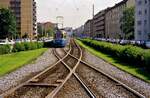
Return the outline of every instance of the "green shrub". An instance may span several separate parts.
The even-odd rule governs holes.
[[[18,52],[27,50],[26,49],[24,43],[16,43],[13,48],[13,52]]]
[[[146,50],[136,46],[127,45],[121,46],[123,45],[113,44],[108,42],[94,41],[96,40],[86,39],[80,39],[80,41],[81,41],[85,44],[97,50],[110,55],[116,57],[121,60],[127,63],[134,65],[142,65],[140,66],[145,67],[150,70],[150,50]]]
[[[3,54],[7,54],[11,52],[17,52],[30,50],[39,49],[44,47],[44,44],[41,42],[24,42],[20,43],[15,43],[13,47],[13,50],[10,45],[1,45],[0,48],[0,55]]]
[[[32,50],[36,49],[43,48],[43,43],[39,42],[23,42],[21,43],[17,43],[14,45],[13,52],[16,52],[28,50]]]
[[[0,48],[0,55],[5,54],[6,54],[10,53],[11,49],[10,45],[1,45]]]
[[[37,47],[37,43],[36,42],[32,42],[30,43],[31,47],[31,50],[38,49]]]
[[[150,50],[146,50],[148,51],[145,51],[143,56],[143,60],[146,66],[144,66],[150,70]]]
[[[141,66],[142,62],[142,58],[144,50],[138,47],[134,46],[125,46],[125,48],[123,52],[124,60],[126,60],[128,62],[135,64],[140,64]]]
[[[44,43],[42,42],[37,42],[37,48],[40,49],[38,48],[43,48],[44,47]]]
[[[24,44],[25,49],[27,50],[31,50],[31,46],[30,42],[25,42],[21,44]]]

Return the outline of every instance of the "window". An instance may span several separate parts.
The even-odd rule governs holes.
[[[142,15],[142,11],[139,11],[138,14],[141,15]]]
[[[141,31],[139,29],[138,31],[138,35],[141,35]]]
[[[147,20],[144,20],[144,26],[148,25],[147,24]]]
[[[144,30],[144,34],[147,34],[147,30]]]
[[[142,3],[142,1],[140,0],[138,1],[138,5],[141,5]]]
[[[147,9],[145,9],[145,15],[147,15]]]
[[[145,4],[147,4],[147,0],[145,0]]]
[[[142,21],[137,21],[137,24],[140,25],[142,24]]]

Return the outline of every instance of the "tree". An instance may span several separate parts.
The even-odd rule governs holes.
[[[29,38],[29,36],[26,32],[22,37],[23,38]]]
[[[15,17],[11,11],[12,10],[1,8],[0,11],[0,39],[4,39],[8,37],[9,38],[11,38],[16,35],[16,21]]]
[[[135,8],[133,7],[129,7],[131,8],[126,8],[123,12],[123,16],[120,21],[121,22],[121,26],[120,27],[123,32],[123,36],[124,35],[123,37],[126,39],[130,39],[128,40],[134,39],[134,28],[135,14],[134,16],[135,12]]]
[[[54,29],[53,28],[49,28],[46,32],[48,35],[49,36],[54,36]]]
[[[43,30],[42,31],[42,27],[43,26],[39,25],[37,27],[38,34],[41,36],[42,36]]]

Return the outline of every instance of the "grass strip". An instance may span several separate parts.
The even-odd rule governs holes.
[[[107,62],[126,72],[133,75],[134,76],[143,80],[150,83],[150,74],[149,74],[143,70],[139,68],[132,66],[126,63],[121,62],[121,61],[116,58],[112,57],[111,55],[105,54],[99,51],[98,51],[91,47],[86,45],[79,40],[76,40],[78,44],[87,50],[91,53]]]
[[[24,66],[23,65],[31,63],[33,61],[38,57],[44,53],[47,49],[46,48],[42,48],[40,49],[32,50],[28,51],[24,51],[10,54],[2,55],[0,55],[0,76],[4,75],[13,71],[20,67]]]

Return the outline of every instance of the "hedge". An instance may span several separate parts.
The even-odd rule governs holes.
[[[36,49],[43,48],[43,43],[41,42],[23,42],[21,43],[16,43],[13,48],[13,52],[17,52],[22,51],[32,50]]]
[[[11,49],[11,46],[9,45],[0,45],[0,55],[5,54],[6,54],[10,53]]]
[[[52,47],[53,46],[53,42],[51,41],[49,42],[26,42],[16,43],[12,46],[14,47],[12,49],[11,45],[0,45],[0,55],[5,54],[7,54],[13,52],[17,52],[31,50],[42,48],[46,47],[47,48]]]
[[[85,44],[91,47],[92,47],[97,50],[110,55],[115,57],[119,59],[124,62],[134,65],[138,66],[139,67],[144,67],[150,70],[150,50],[143,49],[139,47],[130,45],[121,46],[123,45],[114,44],[106,42],[102,42],[94,40],[88,39],[80,39],[80,41],[81,41]]]

